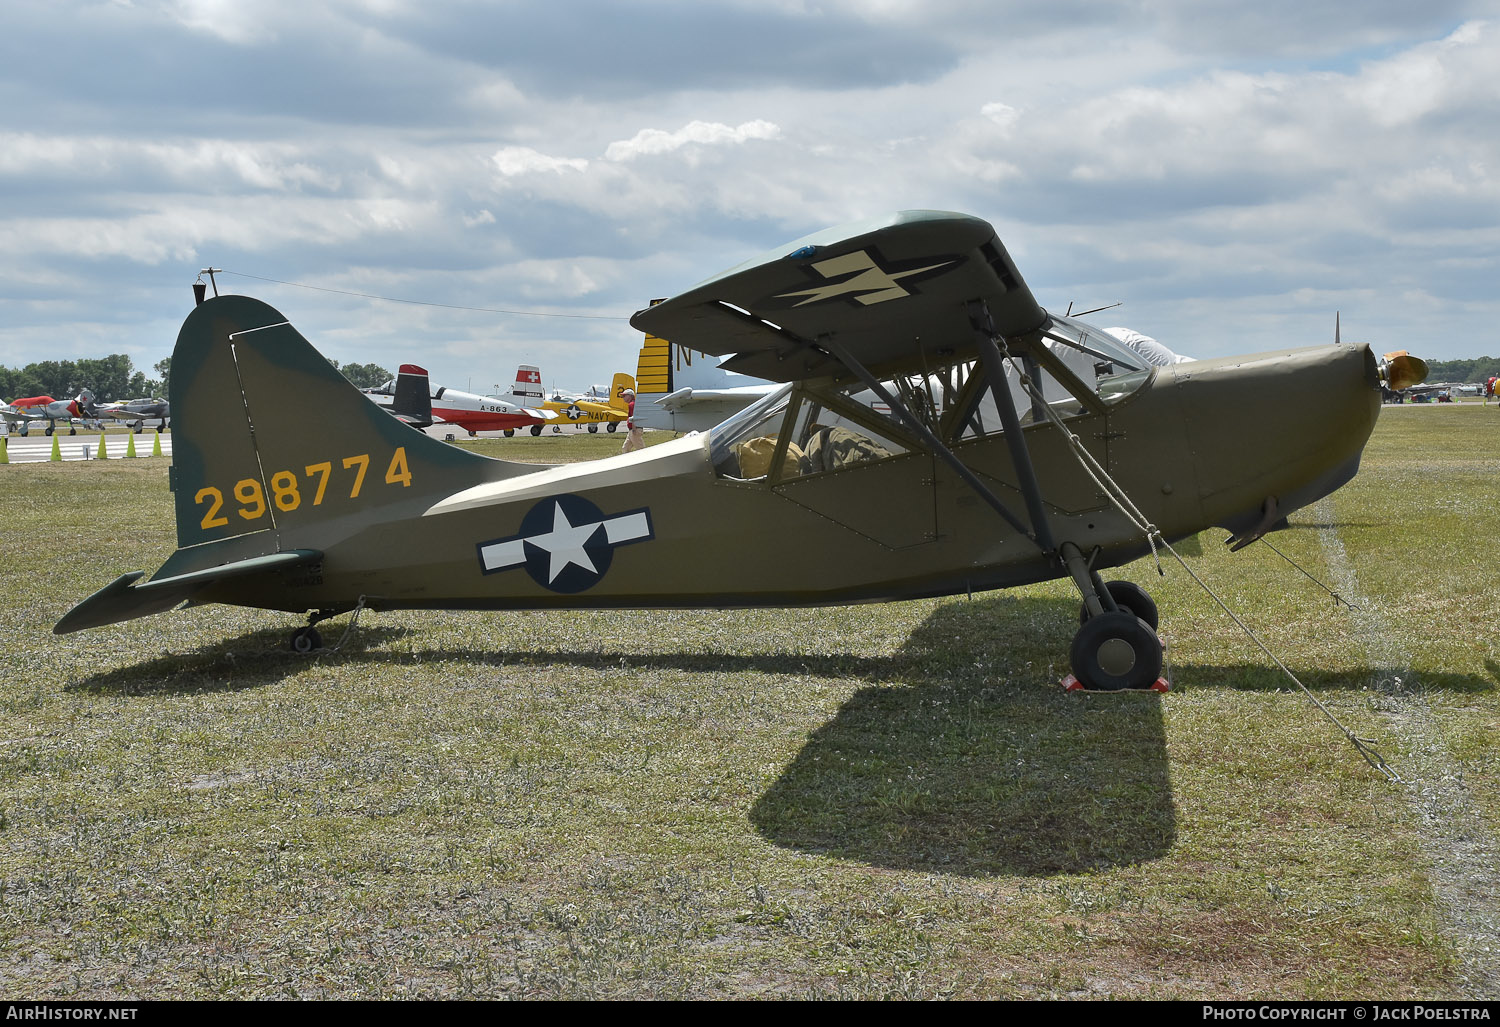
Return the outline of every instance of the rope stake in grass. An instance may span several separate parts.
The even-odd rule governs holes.
[[[1360,608],[1342,597],[1339,593],[1335,591],[1319,580],[1268,541],[1264,536],[1259,541],[1308,578],[1330,595],[1334,600],[1336,605],[1341,604],[1352,611],[1358,611]]]

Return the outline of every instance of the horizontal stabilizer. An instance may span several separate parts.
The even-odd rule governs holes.
[[[124,574],[74,607],[54,626],[54,633],[59,635],[165,612],[175,607],[209,584],[231,578],[317,562],[323,554],[316,550],[292,550],[238,561],[220,566],[151,581],[140,585],[134,584],[145,572],[137,571]]]

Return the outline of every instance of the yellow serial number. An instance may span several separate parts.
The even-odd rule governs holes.
[[[298,509],[307,501],[315,507],[323,504],[334,475],[334,461],[326,461],[305,466],[302,479],[290,469],[273,472],[269,480],[270,498],[260,479],[248,478],[236,482],[230,490],[237,507],[234,511],[244,521],[255,521],[265,516],[273,503],[276,510],[289,513]],[[206,530],[230,525],[223,490],[214,486],[206,486],[195,494],[195,504],[206,507],[199,527]],[[360,499],[370,462],[370,455],[366,453],[341,458],[340,464],[343,473],[337,488],[348,486],[350,499]],[[410,487],[412,479],[404,447],[398,447],[393,454],[384,477],[385,484]]]

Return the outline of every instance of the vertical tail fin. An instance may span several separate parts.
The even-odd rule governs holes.
[[[665,340],[647,333],[639,353],[636,375],[636,387],[638,396],[655,395],[664,395],[673,391],[671,351],[671,344]],[[650,307],[662,303],[665,299],[655,299],[650,302]]]
[[[413,364],[402,364],[399,368],[391,410],[394,414],[416,427],[428,427],[433,423],[428,370]]]
[[[628,411],[628,405],[623,397],[624,392],[628,390],[634,393],[636,388],[636,380],[629,374],[619,372],[614,375],[610,391],[609,406],[617,410],[624,412]]]
[[[417,508],[461,488],[529,472],[533,468],[477,456],[414,431],[353,387],[275,308],[249,297],[228,294],[202,303],[184,321],[173,356],[171,398],[175,444],[171,483],[175,496],[179,551],[169,563],[174,573],[300,548],[321,549],[329,533],[349,533],[365,520],[375,521],[391,503]]]
[[[523,364],[518,366],[515,382],[512,389],[512,395],[524,405],[543,402],[544,397],[540,369],[535,365],[527,365]]]

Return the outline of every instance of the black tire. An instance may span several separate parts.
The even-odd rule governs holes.
[[[1070,649],[1070,660],[1074,676],[1088,689],[1107,691],[1149,688],[1162,675],[1163,651],[1155,631],[1142,619],[1124,611],[1104,613],[1085,622],[1076,634]]]
[[[595,423],[590,423],[587,427],[588,432],[591,434],[596,434],[598,431],[598,425]]]
[[[467,435],[472,438],[477,436],[477,431],[469,430]]]
[[[617,429],[618,422],[612,421],[607,423],[606,429],[610,433],[614,433]]]
[[[535,437],[539,437],[542,433],[542,425],[538,424],[539,425],[533,425],[530,429],[531,434]]]
[[[51,436],[54,434],[55,428],[53,425],[49,424],[44,433],[47,436]]]
[[[313,626],[306,626],[293,632],[290,641],[290,648],[292,652],[300,654],[307,654],[322,648],[322,640],[319,632]]]
[[[510,438],[514,436],[514,429],[505,429],[503,433],[505,438]]]
[[[1114,601],[1121,609],[1126,610],[1143,620],[1155,631],[1159,625],[1159,611],[1153,599],[1142,587],[1130,581],[1118,580],[1105,583],[1105,587]],[[1083,605],[1080,609],[1079,623],[1081,625],[1089,619],[1087,606]]]

